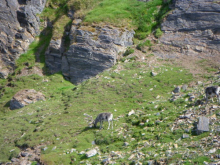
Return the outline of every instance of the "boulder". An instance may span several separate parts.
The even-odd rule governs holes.
[[[200,118],[199,116],[199,121],[197,127],[197,133],[199,134],[200,133],[209,131],[209,118],[205,117],[206,116],[201,116]]]
[[[45,101],[45,96],[40,92],[38,92],[33,89],[24,89],[26,90],[22,90],[16,93],[13,97],[10,102],[10,109],[12,110],[21,108],[29,104],[34,103],[38,101]]]
[[[177,87],[172,91],[175,93],[179,93],[181,89],[179,85],[178,87]]]

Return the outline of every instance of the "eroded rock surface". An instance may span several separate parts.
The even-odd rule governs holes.
[[[30,43],[34,40],[34,36],[40,32],[39,30],[40,20],[36,15],[42,11],[45,5],[46,0],[1,0],[0,3],[0,78],[6,78],[10,72],[14,71],[15,65],[15,61],[20,55],[26,51]]]
[[[107,26],[103,27],[95,26],[97,27],[83,26],[78,25],[82,22],[78,20],[74,20],[70,33],[71,44],[68,51],[64,53],[63,45],[62,40],[51,41],[50,45],[46,54],[46,63],[51,73],[62,71],[63,75],[74,84],[78,84],[85,80],[97,75],[99,73],[111,67],[115,64],[119,54],[125,52],[126,48],[133,44],[132,38],[133,40],[134,31],[132,30],[121,29]]]
[[[199,0],[201,1],[193,0],[175,0],[174,3],[173,9],[164,22],[163,22],[161,27],[165,34],[160,38],[160,42],[166,45],[174,46],[176,49],[171,50],[170,48],[161,48],[163,51],[163,53],[157,53],[160,51],[155,51],[155,53],[163,57],[167,57],[171,58],[179,54],[182,55],[201,56],[203,55],[207,57],[219,56],[220,48],[220,5],[219,1],[213,0]]]

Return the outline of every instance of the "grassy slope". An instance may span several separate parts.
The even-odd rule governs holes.
[[[129,151],[139,148],[147,141],[157,144],[142,149],[141,152],[146,153],[152,152],[142,161],[158,159],[153,154],[158,153],[162,156],[169,147],[169,145],[174,143],[184,134],[184,129],[180,129],[176,131],[170,131],[174,121],[185,109],[185,105],[190,104],[182,99],[172,102],[169,101],[174,85],[187,84],[194,79],[190,73],[186,70],[174,66],[166,65],[162,65],[153,69],[160,74],[154,77],[151,76],[149,67],[146,62],[131,61],[127,63],[120,63],[101,74],[97,78],[93,78],[77,86],[72,85],[70,82],[64,80],[60,74],[41,77],[37,75],[26,76],[18,78],[12,76],[7,80],[1,80],[1,85],[10,84],[1,90],[2,95],[0,103],[1,111],[0,123],[1,127],[0,142],[0,162],[6,162],[11,158],[16,156],[20,148],[31,147],[38,145],[42,145],[42,151],[41,160],[47,164],[76,164],[82,161],[88,161],[94,164],[100,163],[99,156],[86,159],[84,154],[70,153],[70,149],[74,148],[79,152],[84,151],[95,146],[91,144],[95,141],[103,157],[112,151],[119,151],[124,153],[124,157],[117,160],[118,163],[123,162],[132,162],[127,159],[130,155]],[[21,109],[12,111],[8,110],[9,102],[13,95],[18,91],[25,88],[33,88],[45,94],[47,100],[44,102],[38,102],[27,106]],[[112,112],[115,118],[113,131],[106,130],[106,124],[104,125],[105,129],[100,131],[97,129],[88,128],[82,113],[86,113],[94,117],[101,112]],[[33,43],[28,53],[23,55],[18,62],[19,67],[17,72],[24,67],[24,63],[28,60],[31,66],[35,65],[35,56],[36,50],[42,46],[41,39],[37,44]],[[54,9],[47,9],[43,15],[47,16],[50,12],[55,11],[57,15],[50,15],[57,26],[62,17],[65,12],[65,6],[59,10],[54,7]],[[87,21],[95,17],[91,15],[100,12],[100,6],[108,7],[107,3],[114,4],[105,0],[97,8],[86,17]],[[50,39],[52,36],[59,37],[63,27],[57,27],[53,32],[48,34],[45,39]],[[147,26],[146,30],[141,30],[142,26],[141,22],[136,22],[135,25],[140,33],[149,33]],[[181,155],[177,154],[170,158],[170,162],[181,159]],[[136,112],[142,111],[129,117],[127,115],[133,108]],[[125,6],[121,16],[130,15]],[[193,137],[197,142],[205,135]],[[144,122],[148,120],[150,121],[143,126],[139,126],[139,122]],[[132,18],[140,19],[134,16],[140,15],[132,11]],[[123,146],[124,141],[129,142],[129,146]],[[156,10],[155,5],[152,10],[156,11],[160,11],[162,16],[163,11]],[[193,160],[201,162],[207,157],[198,161],[196,156]],[[64,19],[64,25],[68,24],[69,20]],[[141,7],[138,2],[137,6],[138,11]],[[152,14],[152,12],[142,13],[144,17],[147,13]],[[152,17],[156,22],[159,17]],[[180,145],[179,150],[186,150]],[[120,8],[120,1],[115,1],[118,5]],[[81,1],[70,1],[70,4]],[[180,144],[187,142],[187,140],[183,140]],[[44,68],[43,63],[39,67]],[[92,0],[88,2],[96,2]],[[121,20],[126,20],[127,17]]]
[[[7,156],[13,153],[7,152],[17,147],[31,147],[42,143],[50,147],[45,152],[43,158],[46,162],[51,160],[54,155],[63,154],[64,150],[75,148],[80,151],[92,147],[91,142],[97,138],[97,136],[101,138],[98,143],[104,144],[109,142],[102,142],[102,136],[108,136],[109,131],[103,130],[100,132],[95,129],[89,129],[84,119],[83,112],[94,116],[101,112],[112,112],[115,118],[121,115],[125,116],[131,109],[140,110],[147,114],[153,114],[149,118],[153,125],[156,120],[161,120],[161,117],[154,116],[154,114],[164,109],[163,116],[168,116],[170,115],[155,134],[166,128],[166,126],[176,118],[178,111],[172,112],[176,105],[167,101],[171,94],[170,93],[173,89],[173,84],[177,85],[187,83],[192,80],[192,76],[185,71],[181,72],[179,68],[175,68],[167,66],[163,66],[156,69],[161,73],[155,77],[152,77],[145,63],[134,62],[118,64],[124,68],[120,72],[116,73],[114,68],[101,74],[99,78],[93,78],[80,85],[73,91],[74,85],[64,80],[60,74],[50,76],[45,78],[49,80],[48,82],[43,82],[43,77],[35,75],[19,78],[15,83],[14,89],[33,88],[44,93],[48,101],[35,103],[21,109],[7,112],[0,120],[2,127],[1,131],[5,132],[1,137],[1,149],[7,150],[6,155],[1,154],[1,160],[7,159]],[[123,118],[115,122],[114,131],[110,134],[113,136],[112,143],[109,149],[117,149],[118,139],[116,130],[120,128],[122,123],[128,123],[126,124],[137,132],[140,128],[132,125],[133,118]],[[154,109],[155,104],[148,103],[154,101],[158,94],[161,96],[157,104],[158,108]],[[71,155],[66,155],[65,161],[70,162]],[[50,150],[55,146],[58,146],[55,151]],[[58,157],[57,163],[64,161]],[[125,140],[121,137],[120,143]],[[81,157],[76,157],[78,161]],[[151,87],[154,91],[150,91]],[[156,135],[150,135],[154,137]]]

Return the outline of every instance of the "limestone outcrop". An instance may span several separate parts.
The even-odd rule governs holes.
[[[46,1],[47,0],[1,0],[0,3],[0,78],[6,78],[10,72],[14,71],[15,65],[15,61],[20,55],[26,51],[30,43],[33,41],[36,34],[39,34],[39,30],[40,20],[36,15],[43,11]]]
[[[201,1],[193,0],[175,0],[173,8],[170,14],[166,18],[166,20],[162,23],[161,28],[164,32],[164,35],[160,38],[160,42],[166,45],[170,45],[176,47],[176,50],[172,51],[167,50],[167,52],[161,53],[156,52],[156,54],[160,54],[160,56],[169,57],[175,56],[174,53],[184,55],[198,56],[198,57],[203,55],[207,57],[219,56],[220,48],[220,3],[215,0],[199,0]]]
[[[101,72],[111,67],[115,64],[119,54],[125,52],[126,48],[134,43],[132,41],[134,34],[133,30],[120,29],[115,27],[103,26],[105,27],[95,26],[96,27],[88,26],[80,26],[80,20],[74,20],[69,35],[71,42],[70,46],[68,51],[64,52],[62,40],[60,39],[56,40],[52,40],[48,49],[46,53],[46,63],[51,73],[61,71],[64,76],[73,83],[77,84],[96,75]]]

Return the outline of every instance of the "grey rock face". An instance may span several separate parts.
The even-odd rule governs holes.
[[[166,19],[162,24],[162,30],[164,31],[164,35],[160,39],[161,43],[179,48],[179,52],[178,53],[186,55],[201,56],[199,55],[212,56],[219,55],[220,49],[220,5],[217,1],[213,0],[199,0],[201,1],[193,0],[175,0],[174,3],[174,10],[168,15]],[[166,56],[172,57],[172,55],[168,55]]]
[[[81,21],[77,20],[74,20],[70,33],[71,44],[68,51],[64,53],[64,50],[62,50],[62,42],[58,41],[51,43],[46,54],[46,63],[51,73],[62,71],[62,74],[73,83],[76,84],[83,82],[85,80],[95,76],[99,73],[113,66],[116,62],[119,53],[122,52],[122,53],[127,49],[125,48],[133,44],[132,38],[133,40],[134,31],[129,31],[125,29],[121,30],[117,28],[103,27],[91,27],[79,26]]]
[[[27,90],[22,90],[16,93],[13,97],[10,102],[10,109],[12,110],[21,108],[29,104],[39,101],[43,100],[43,101],[45,100],[45,96],[40,92],[38,92],[33,89],[25,89]]]
[[[51,39],[50,44],[46,52],[46,64],[52,74],[57,72],[61,71],[62,59],[62,55],[64,50],[63,49],[62,44],[62,40],[60,39],[56,40],[52,40]]]
[[[39,33],[39,27],[40,23],[39,19],[36,15],[42,11],[45,5],[46,0],[28,0],[30,1],[22,0],[1,0],[0,3],[0,78],[6,78],[11,71],[15,68],[15,59],[19,58],[19,55],[25,52],[29,45],[34,39],[34,36]]]

